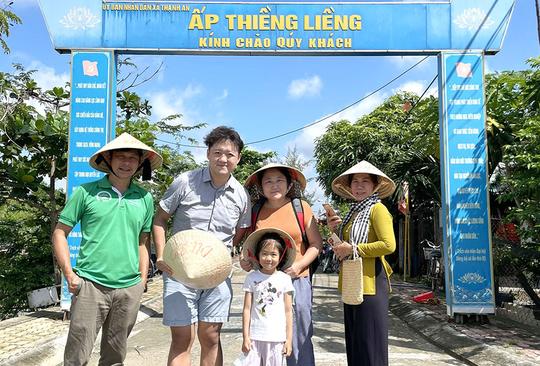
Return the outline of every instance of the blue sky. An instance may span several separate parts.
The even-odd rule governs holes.
[[[323,56],[316,57],[238,56],[164,56],[151,55],[131,57],[141,67],[156,66],[163,62],[163,68],[157,77],[135,90],[150,101],[156,119],[176,112],[183,115],[182,123],[191,124],[201,122],[207,123],[208,127],[191,135],[202,142],[202,137],[212,128],[219,125],[234,126],[247,143],[271,137],[303,126],[331,114],[360,99],[387,82],[421,59],[423,57]],[[70,79],[69,55],[60,55],[53,48],[36,0],[16,0],[13,9],[21,18],[24,24],[13,27],[8,42],[12,52],[8,55],[0,55],[0,71],[10,71],[12,63],[17,62],[37,71],[36,79],[41,87],[46,88],[63,84]],[[413,91],[420,95],[437,73],[436,58],[432,56],[418,67],[388,87],[362,102],[330,119],[302,131],[249,147],[261,151],[275,150],[283,157],[288,148],[296,147],[305,159],[311,159],[314,139],[322,134],[326,125],[333,120],[344,118],[352,121],[369,112],[386,98],[399,90]],[[524,69],[526,59],[540,54],[535,15],[534,0],[517,0],[516,5],[502,50],[496,55],[485,58],[488,72]],[[200,159],[204,158],[205,149],[195,149],[194,153]],[[315,171],[311,167],[305,171],[307,177],[315,177]],[[436,94],[436,85],[430,92]],[[319,195],[321,202],[325,198]]]

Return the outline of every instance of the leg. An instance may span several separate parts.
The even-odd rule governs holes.
[[[354,330],[354,323],[355,325],[354,317],[355,313],[354,313],[352,305],[344,304],[344,318],[345,338],[347,361],[347,365],[353,365],[354,337],[353,338]]]
[[[191,365],[191,349],[195,336],[195,323],[197,323],[198,311],[198,302],[201,291],[189,288],[163,273],[164,286],[163,291],[163,325],[171,327],[171,342],[168,359],[168,366]]]
[[[311,284],[308,277],[301,277],[293,280],[293,285],[295,289],[295,302],[293,306],[294,311],[293,326],[293,351],[290,357],[287,358],[287,366],[314,366],[315,364],[313,345],[311,339],[313,334],[312,313],[312,291]]]
[[[198,330],[198,335],[201,346],[201,365],[223,365],[223,358],[220,341],[220,333],[223,322],[228,321],[229,312],[232,299],[232,289],[230,280],[229,278],[213,289],[204,290],[199,298],[198,309],[199,314],[198,319],[199,323]]]
[[[127,350],[127,339],[136,321],[142,295],[144,288],[142,282],[129,288],[115,289],[111,291],[112,301],[111,308],[103,326],[102,333],[100,357],[99,365],[107,365],[122,364],[126,356]]]
[[[79,293],[73,296],[71,308],[71,316],[69,332],[66,344],[64,356],[64,365],[68,366],[73,365],[85,365],[88,363],[96,337],[107,316],[109,308],[106,294],[102,293],[92,282],[82,279],[83,281]]]
[[[167,366],[187,366],[191,365],[191,349],[195,336],[195,323],[187,326],[171,326],[171,344],[169,352]]]
[[[346,338],[346,344],[348,365],[355,366],[388,366],[388,288],[386,276],[381,263],[378,259],[376,262],[376,295],[365,295],[363,304],[357,305],[345,305],[344,307]]]
[[[200,366],[206,366],[223,365],[223,356],[220,341],[220,334],[222,323],[209,323],[200,321],[198,327],[198,337],[201,348],[201,355]]]

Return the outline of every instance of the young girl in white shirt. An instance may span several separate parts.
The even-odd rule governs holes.
[[[243,339],[242,352],[247,355],[243,362],[243,366],[279,366],[284,364],[284,359],[292,353],[292,305],[294,289],[290,276],[281,271],[293,263],[296,255],[294,241],[287,233],[276,228],[264,228],[253,232],[244,243],[243,258],[252,261],[254,270],[247,275],[244,285],[245,294],[243,312]]]

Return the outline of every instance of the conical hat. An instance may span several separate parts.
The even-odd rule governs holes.
[[[292,180],[297,181],[302,191],[306,188],[306,179],[302,172],[295,168],[285,165],[277,163],[270,163],[260,168],[249,176],[246,180],[244,184],[245,187],[250,187],[250,186],[258,184],[257,175],[262,171],[274,168],[282,168],[286,169],[289,173]]]
[[[91,156],[89,163],[95,169],[107,173],[111,173],[109,168],[103,159],[97,163],[96,161],[101,154],[108,151],[122,149],[135,149],[143,151],[142,160],[143,162],[146,158],[150,163],[152,172],[161,166],[163,159],[159,154],[150,147],[132,136],[128,133],[125,132],[108,143]],[[138,174],[142,169],[142,165],[137,173]]]
[[[246,239],[243,244],[243,258],[244,258],[250,261],[255,269],[259,269],[260,265],[258,259],[255,255],[255,251],[257,244],[264,235],[268,233],[276,233],[285,241],[286,247],[284,254],[285,257],[281,269],[281,271],[291,266],[294,262],[296,258],[296,247],[294,239],[286,232],[277,228],[270,227],[259,229],[251,233]]]
[[[358,173],[372,174],[378,176],[378,183],[375,188],[375,191],[379,193],[379,198],[384,198],[390,196],[394,191],[396,187],[394,182],[386,175],[372,164],[364,160],[363,160],[352,167],[333,180],[332,187],[333,192],[344,198],[351,199],[355,199],[351,191],[349,183],[349,175],[360,174]]]
[[[178,232],[169,239],[164,247],[163,259],[173,271],[172,277],[187,286],[198,289],[208,289],[216,287],[224,281],[230,275],[232,268],[232,262],[230,252],[224,243],[211,233],[195,229],[191,229]]]

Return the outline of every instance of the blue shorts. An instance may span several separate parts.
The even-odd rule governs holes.
[[[222,323],[228,321],[232,297],[232,290],[231,279],[228,278],[215,288],[202,290],[188,287],[163,273],[163,324],[166,326],[187,326],[201,321],[211,323]]]

